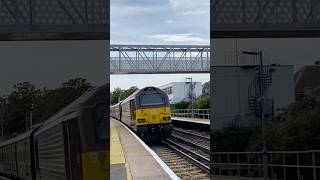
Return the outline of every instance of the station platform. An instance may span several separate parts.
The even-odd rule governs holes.
[[[115,179],[120,180],[124,179],[131,180],[147,180],[151,179],[154,180],[179,179],[167,165],[140,139],[136,135],[120,122],[112,118],[110,120],[111,133],[110,172],[110,176],[111,180]]]
[[[200,119],[194,118],[178,117],[171,117],[171,120],[174,121],[179,121],[188,122],[200,124],[210,125],[210,120],[208,119]]]
[[[116,128],[112,122],[110,124],[110,131],[111,129],[110,138],[110,162],[110,179],[127,179],[127,171],[124,154]]]

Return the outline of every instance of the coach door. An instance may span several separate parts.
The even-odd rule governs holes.
[[[66,157],[67,161],[66,165],[67,167],[66,168],[68,179],[73,180],[82,179],[81,166],[81,161],[80,142],[80,138],[79,140],[80,135],[78,127],[77,119],[73,119],[64,123],[64,133]]]
[[[132,100],[130,100],[130,110],[131,122],[133,123],[131,123],[133,128],[136,129],[136,119],[135,108],[136,110],[134,99]]]

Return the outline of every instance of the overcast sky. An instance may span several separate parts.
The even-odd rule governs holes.
[[[31,42],[25,41],[12,41],[10,42],[0,41],[0,95],[11,93],[13,85],[22,82],[29,82],[41,88],[45,86],[50,88],[54,88],[61,85],[64,82],[72,78],[80,77],[88,79],[93,85],[101,85],[107,82],[106,57],[106,41],[35,41]]]
[[[210,47],[214,49],[213,65],[221,65],[229,63],[235,53],[236,49],[239,51],[244,50],[251,50],[258,49],[263,51],[263,58],[265,63],[275,63],[283,65],[293,65],[295,72],[305,65],[314,65],[315,61],[320,61],[320,38],[260,38],[254,39],[215,39]],[[242,55],[238,53],[238,58]]]
[[[106,51],[105,41],[63,41],[7,42],[1,41],[0,46],[0,94],[8,93],[12,90],[12,86],[19,82],[29,81],[39,87],[56,87],[65,81],[71,78],[80,77],[86,78],[95,85],[99,85],[104,83],[108,80],[106,58]],[[111,0],[111,43],[116,44],[156,44],[209,45],[209,25],[210,19],[209,0]],[[320,59],[320,39],[239,39],[237,44],[238,50],[243,49],[247,49],[260,48],[266,51],[265,57],[270,62],[276,62],[282,64],[293,64],[296,70],[306,64],[314,64],[315,61]],[[186,77],[193,77],[194,81],[204,82],[209,80],[209,74],[185,74],[174,75],[163,74],[159,75],[111,75],[111,90],[116,87],[127,88],[134,85],[140,87],[151,85],[158,86],[174,81],[184,81]],[[215,57],[214,61],[218,63],[224,60],[229,51],[234,51],[236,48],[236,41],[231,39],[225,40],[215,40],[212,47],[215,52]]]
[[[209,40],[210,29],[209,25],[210,19],[209,0],[125,0],[111,0],[111,44],[147,44],[192,45],[209,45],[210,39]],[[164,74],[154,75],[111,75],[111,90],[117,87],[125,89],[133,86],[137,86],[140,88],[147,86],[159,86],[170,82],[179,81],[185,81],[185,77],[192,77],[194,81],[205,82],[209,80],[209,74],[180,74],[176,75]]]

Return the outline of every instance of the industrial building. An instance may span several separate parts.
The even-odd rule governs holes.
[[[261,122],[261,116],[263,111],[265,121],[271,120],[278,114],[285,111],[288,106],[295,101],[293,66],[285,65],[266,65],[262,66],[256,65],[248,65],[246,66],[212,66],[211,69],[213,75],[211,79],[212,83],[211,88],[213,98],[212,107],[213,114],[212,128],[219,129],[229,126],[235,125],[239,127],[253,127],[259,125]]]
[[[200,82],[172,82],[165,85],[158,87],[168,94],[170,104],[174,104],[182,101],[186,101],[188,102],[198,97],[202,94],[202,83]]]
[[[296,100],[299,101],[308,98],[316,98],[318,101],[320,98],[319,94],[320,86],[320,64],[315,64],[317,65],[310,65],[302,67],[295,75],[295,90]]]

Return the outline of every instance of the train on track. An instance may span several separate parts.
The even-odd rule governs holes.
[[[138,90],[128,97],[122,101],[110,107],[110,116],[117,119],[125,124],[135,132],[140,138],[146,142],[155,141],[160,141],[169,137],[170,137],[172,129],[171,118],[171,113],[169,101],[167,94],[160,89],[155,87],[145,87],[145,88]]]
[[[99,180],[108,179],[109,172],[109,129],[108,112],[109,100],[108,96],[109,88],[109,84],[91,90],[85,93],[73,102],[51,117],[47,121],[16,137],[0,143],[0,173],[10,178],[25,180]]]

